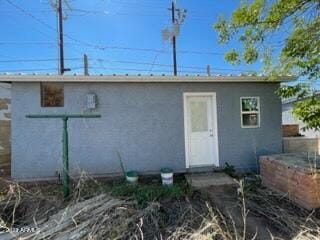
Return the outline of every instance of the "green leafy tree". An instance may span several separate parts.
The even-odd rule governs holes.
[[[314,82],[319,80],[320,76],[320,0],[243,0],[237,9],[235,9],[229,19],[220,16],[214,25],[214,29],[218,32],[220,43],[225,44],[234,39],[238,40],[241,44],[241,49],[232,49],[225,54],[225,60],[233,64],[245,63],[250,64],[260,60],[263,64],[263,71],[271,80],[280,75],[285,75],[292,74],[298,76],[305,82],[294,86],[283,86],[277,91],[283,98],[294,97],[305,99],[295,104],[293,112],[296,117],[304,122],[307,129],[320,130],[320,99],[314,92],[312,86]]]

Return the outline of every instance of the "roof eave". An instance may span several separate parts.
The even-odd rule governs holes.
[[[294,76],[280,76],[274,80],[268,80],[268,77],[264,76],[159,76],[155,75],[145,76],[118,75],[93,75],[91,76],[77,75],[17,75],[0,75],[0,82],[264,82],[268,83],[277,82],[284,82],[293,81],[298,78]]]

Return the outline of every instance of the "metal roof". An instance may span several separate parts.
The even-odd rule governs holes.
[[[283,105],[289,104],[305,100],[306,99],[312,98],[311,97],[311,95],[306,95],[308,96],[301,97],[303,98],[291,97],[287,99],[283,99],[282,102]],[[315,97],[320,97],[320,91],[316,91],[314,94],[317,96]]]
[[[292,81],[296,80],[296,76],[280,76],[275,80],[268,80],[268,76],[242,75],[237,75],[239,76],[231,75],[222,76],[220,75],[213,76],[187,75],[183,76],[155,75],[99,75],[83,76],[85,75],[49,75],[27,74],[29,75],[19,74],[12,75],[10,74],[2,74],[0,77],[0,82],[75,82],[79,83],[100,82],[248,82],[262,82],[266,83],[283,82]]]

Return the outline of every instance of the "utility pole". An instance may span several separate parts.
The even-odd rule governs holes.
[[[57,12],[58,16],[58,36],[59,54],[59,75],[63,75],[65,70],[64,67],[64,52],[63,35],[63,23],[62,6],[62,0],[58,0]]]
[[[83,55],[84,67],[84,74],[85,76],[89,76],[88,58],[86,54]]]
[[[211,76],[211,69],[210,65],[207,65],[206,70],[208,76]]]
[[[164,28],[162,31],[162,36],[163,40],[167,41],[168,39],[172,43],[173,49],[173,75],[177,77],[177,60],[176,43],[176,39],[180,32],[180,28],[185,19],[187,10],[186,9],[178,8],[176,6],[176,0],[172,0],[171,6],[168,10],[172,11],[171,12],[171,19],[172,25],[171,29],[169,28]]]
[[[177,76],[177,68],[176,51],[176,37],[174,33],[172,37],[173,51],[173,72],[174,76]],[[175,0],[172,0],[171,12],[172,14],[172,25],[175,26],[176,19],[175,18],[175,10],[176,12],[175,5]]]
[[[58,37],[59,55],[59,69],[58,73],[59,75],[63,75],[65,71],[69,71],[72,69],[68,68],[65,68],[64,63],[64,52],[63,33],[63,19],[62,4],[62,0],[57,0],[57,6],[58,24]]]

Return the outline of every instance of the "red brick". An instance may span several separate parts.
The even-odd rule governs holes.
[[[285,124],[283,125],[282,126],[282,133],[283,137],[289,137],[298,136],[299,134],[299,125],[297,124]]]
[[[320,176],[316,174],[311,174],[307,172],[302,169],[296,168],[292,168],[274,161],[270,161],[267,157],[260,158],[260,172],[263,185],[277,191],[286,194],[287,192],[289,199],[308,209],[316,208],[320,207]]]

